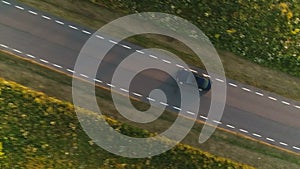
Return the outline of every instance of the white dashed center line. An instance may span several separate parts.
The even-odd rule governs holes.
[[[62,66],[56,64],[52,64],[53,66],[58,68],[62,68]]]
[[[96,37],[103,40],[105,38],[99,35],[95,35]]]
[[[186,111],[186,113],[193,115],[195,115],[195,113],[190,111]]]
[[[290,103],[285,101],[281,101],[282,103],[286,105],[290,105]]]
[[[0,45],[0,46],[4,48],[8,48],[8,46],[1,44]]]
[[[168,64],[172,63],[171,62],[171,61],[163,59],[162,60],[162,61]]]
[[[227,124],[226,126],[232,129],[235,129],[235,127],[231,125]]]
[[[199,117],[206,120],[209,119],[207,117],[200,115]]]
[[[278,143],[284,146],[288,146],[288,144],[283,142],[280,142]]]
[[[70,27],[70,28],[75,30],[79,30],[77,27],[70,25],[67,26]]]
[[[37,13],[33,11],[29,10],[28,11],[29,13],[35,15],[37,15]]]
[[[266,140],[273,142],[275,142],[275,140],[267,137]]]
[[[174,106],[172,107],[175,109],[181,111],[182,109],[178,107]]]
[[[124,92],[129,93],[129,91],[123,88],[120,88],[120,90]]]
[[[36,57],[30,54],[27,54],[25,55],[31,58],[36,58]]]
[[[144,54],[144,52],[140,50],[137,50],[135,51],[141,54]]]
[[[140,97],[142,97],[142,95],[138,93],[134,92],[131,93],[134,95]]]
[[[157,59],[159,58],[155,56],[150,54],[149,56],[152,58]]]
[[[132,48],[126,45],[120,45],[123,47],[127,49],[131,49]]]
[[[45,63],[50,63],[47,61],[42,59],[38,59],[42,62]]]
[[[84,30],[81,31],[86,34],[91,35],[91,32]]]
[[[242,90],[249,92],[252,91],[250,89],[243,87],[242,86]]]
[[[168,106],[168,104],[163,102],[161,102],[159,103],[165,106]]]
[[[9,5],[10,5],[12,4],[6,1],[2,0],[2,3]]]
[[[116,87],[115,86],[115,85],[109,83],[105,83],[112,88]]]
[[[47,16],[43,15],[42,14],[42,18],[49,20],[51,20],[51,18]]]
[[[215,79],[219,82],[225,83],[224,82],[224,80],[217,78]]]
[[[260,138],[263,137],[261,135],[254,133],[252,133],[252,135]]]
[[[237,87],[237,85],[232,83],[228,83],[230,86]]]
[[[150,101],[155,102],[155,99],[149,97],[145,97]]]
[[[255,93],[255,94],[260,96],[264,96],[262,93],[256,92]]]
[[[109,40],[109,42],[114,44],[118,44],[118,43],[112,40]]]
[[[55,20],[55,22],[61,25],[64,25],[64,22],[57,20]]]
[[[243,129],[239,129],[241,132],[246,133],[250,133],[248,131]]]
[[[268,98],[275,101],[278,100],[276,98],[269,96]]]
[[[15,5],[15,8],[22,10],[24,10],[24,8],[17,5]]]
[[[96,82],[101,83],[102,83],[104,82],[98,79],[94,78],[93,80]]]
[[[90,77],[84,74],[80,74],[80,76],[87,78],[88,78]]]
[[[66,69],[68,72],[75,73],[75,71],[70,69]]]

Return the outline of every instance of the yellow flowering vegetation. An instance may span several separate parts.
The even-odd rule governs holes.
[[[242,168],[249,169],[253,167],[234,162],[228,159],[218,157],[189,146],[181,144],[166,152],[157,156],[141,159],[133,159],[116,156],[104,150],[95,144],[85,133],[82,129],[75,114],[73,105],[48,96],[42,93],[34,91],[18,84],[0,78],[0,117],[1,121],[0,126],[0,168],[60,168],[119,168],[154,168],[201,168],[214,169],[218,168],[229,169]],[[96,117],[104,119],[115,129],[120,132],[131,136],[144,137],[148,137],[154,134],[144,130],[128,125],[107,117]],[[81,111],[88,116],[95,116],[95,114],[86,110]]]

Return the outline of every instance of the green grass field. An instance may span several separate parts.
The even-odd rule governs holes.
[[[179,144],[170,150],[160,155],[149,158],[137,159],[133,159],[115,156],[99,147],[84,133],[78,121],[73,107],[70,103],[61,101],[47,96],[40,92],[36,92],[18,84],[0,78],[0,96],[1,100],[0,107],[1,128],[0,149],[0,169],[21,168],[39,169],[50,168],[66,168],[70,169],[74,168],[114,168],[118,169],[133,168],[189,168],[226,169],[230,168],[235,169],[250,169],[252,167],[234,162],[228,159],[221,158],[183,144]],[[79,113],[84,113],[86,117],[94,119],[104,119],[112,126],[121,133],[129,136],[146,137],[152,136],[149,132],[117,121],[106,117],[101,117],[94,113],[83,110]]]

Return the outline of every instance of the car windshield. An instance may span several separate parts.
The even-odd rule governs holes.
[[[199,88],[204,89],[206,89],[207,88],[209,84],[209,80],[207,78],[201,77],[197,75],[195,75],[196,80]]]

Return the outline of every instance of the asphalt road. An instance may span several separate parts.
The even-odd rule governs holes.
[[[87,29],[75,24],[17,3],[14,1],[0,1],[0,48],[14,53],[24,57],[32,59],[46,65],[67,73],[72,74],[75,62],[81,48],[94,31]],[[260,89],[227,79],[227,98],[225,110],[221,121],[215,122],[219,127],[246,135],[258,140],[290,150],[300,154],[300,103]],[[152,88],[160,88],[168,93],[168,105],[176,112],[179,105],[178,95],[174,90],[174,85],[167,75],[156,76],[152,77],[153,73],[157,74],[156,69],[143,73],[135,79],[135,83],[130,88],[131,95],[146,101],[152,101],[146,96]],[[136,51],[142,49],[137,46],[124,42],[123,45],[116,45],[115,49],[105,61],[102,69],[107,71],[107,75],[112,74],[114,69],[120,61],[119,57]],[[200,120],[206,120],[207,111],[210,105],[210,93],[201,97],[199,117]],[[103,45],[113,45],[114,41],[103,35],[98,35],[99,40],[101,40]],[[96,77],[103,82],[101,84],[111,88],[109,77]],[[120,92],[128,92],[121,87],[112,86]],[[122,67],[122,71],[130,71],[130,67]],[[213,79],[214,83],[225,83],[218,79]],[[88,78],[88,75],[81,74],[82,78]],[[92,63],[94,58],[93,58],[89,58]],[[147,55],[146,52],[140,55]],[[196,70],[201,72],[201,70],[194,68]]]

